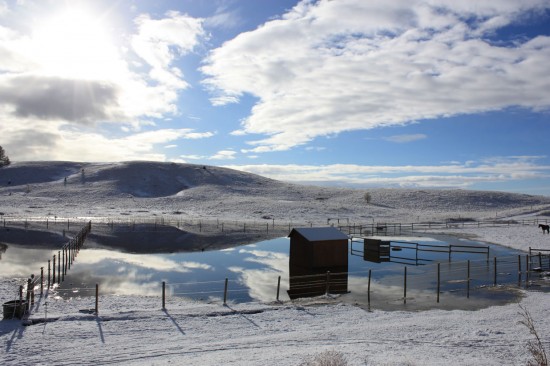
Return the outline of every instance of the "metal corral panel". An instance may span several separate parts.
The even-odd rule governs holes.
[[[389,261],[390,253],[390,241],[384,241],[376,239],[364,239],[364,260],[375,262],[379,262],[377,263]]]

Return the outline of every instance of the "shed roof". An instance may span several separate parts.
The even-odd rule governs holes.
[[[293,228],[288,236],[292,237],[294,233],[298,233],[309,241],[318,241],[341,240],[348,240],[348,236],[343,233],[339,230],[333,227],[312,227],[308,228]]]

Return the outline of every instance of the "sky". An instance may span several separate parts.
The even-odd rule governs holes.
[[[550,195],[550,0],[328,0],[324,1],[254,0],[102,1],[0,0],[0,142],[11,161],[58,160],[97,162],[139,160],[164,161],[224,166],[292,182],[364,188],[382,187],[479,189]]]

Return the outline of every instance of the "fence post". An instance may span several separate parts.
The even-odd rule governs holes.
[[[437,303],[441,302],[440,301],[440,263],[437,263]]]
[[[497,258],[495,255],[494,260],[494,286],[498,285],[497,284]]]
[[[326,276],[326,295],[328,295],[330,291],[330,271],[327,271]]]
[[[27,281],[26,301],[26,311],[29,312],[30,308],[30,293],[31,281],[30,277]]]
[[[43,295],[43,291],[44,275],[44,267],[41,267],[41,272],[40,289],[40,294]]]
[[[58,251],[58,268],[57,272],[58,276],[57,275],[58,284],[62,283],[61,282],[61,251]]]
[[[56,256],[54,253],[53,258],[53,281],[52,281],[54,285],[56,282]]]
[[[34,292],[35,280],[35,275],[33,274],[31,274],[31,286],[30,290],[31,298],[31,305],[34,305],[34,300],[35,296]]]
[[[404,295],[403,300],[404,298],[404,304],[406,304],[406,300],[407,286],[407,268],[405,265],[404,270]]]
[[[521,269],[522,271],[521,266],[521,255],[518,255],[518,287],[521,287]]]
[[[530,258],[529,260],[530,256],[528,255],[526,255],[526,287],[529,287],[529,274],[530,268],[529,264]]]
[[[228,278],[225,278],[224,292],[224,296],[223,305],[226,305],[227,299],[228,282]]]
[[[278,276],[277,290],[276,297],[276,301],[279,301],[280,288],[281,276]]]
[[[163,281],[162,284],[162,308],[164,311],[165,307],[165,281]]]
[[[467,298],[471,297],[470,296],[470,260],[468,260],[467,263]]]
[[[98,315],[98,306],[99,300],[98,302],[99,294],[99,286],[97,283],[95,286],[95,314]]]
[[[64,281],[65,271],[65,248],[62,248],[62,264],[61,279],[62,283]]]
[[[368,304],[370,308],[370,295],[371,279],[371,270],[370,268],[368,274],[368,279],[367,294]]]

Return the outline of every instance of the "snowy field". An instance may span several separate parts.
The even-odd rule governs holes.
[[[24,326],[17,320],[0,321],[0,363],[4,365],[86,365],[91,364],[157,365],[174,364],[203,365],[298,365],[306,363],[324,351],[339,351],[351,365],[526,365],[531,356],[526,345],[534,336],[519,322],[522,318],[520,305],[529,311],[544,345],[550,350],[550,294],[523,290],[525,295],[520,302],[473,311],[430,310],[418,312],[367,310],[321,298],[282,303],[214,304],[199,303],[170,298],[164,311],[157,298],[122,296],[102,296],[99,316],[79,311],[93,308],[93,298],[63,301],[52,299],[42,302],[31,318],[36,324]],[[388,222],[441,222],[449,219],[488,220],[497,219],[517,220],[550,219],[550,198],[497,192],[369,189],[371,203],[364,200],[365,190],[357,190],[293,185],[223,168],[139,162],[114,164],[62,163],[15,163],[0,170],[0,213],[5,220],[20,218],[85,218],[169,217],[202,218],[232,220],[286,220],[298,223],[326,224],[328,218],[338,218],[355,223]],[[529,247],[550,249],[550,235],[543,235],[536,225],[512,225],[500,227],[482,227],[448,228],[444,232],[525,250]],[[0,284],[2,302],[12,299],[22,279],[2,278]]]

